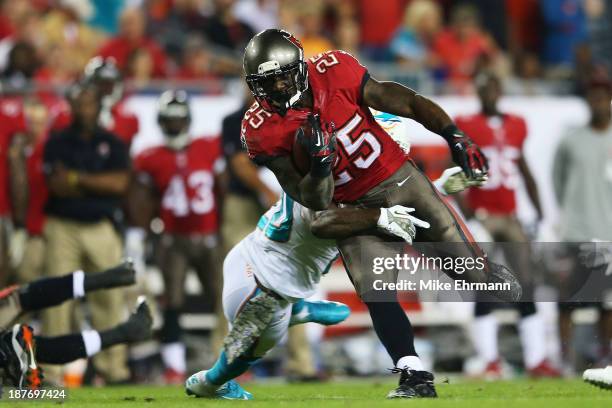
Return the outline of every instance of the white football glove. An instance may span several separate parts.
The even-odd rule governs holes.
[[[27,231],[23,228],[17,228],[12,233],[10,242],[9,247],[9,252],[10,264],[12,268],[18,268],[23,261],[27,244],[28,238]]]
[[[460,192],[470,187],[480,187],[484,185],[488,178],[489,177],[485,174],[476,171],[476,176],[472,179],[468,178],[459,166],[456,166],[445,170],[439,179],[435,180],[433,184],[442,194],[447,195]]]
[[[380,209],[380,215],[377,224],[378,227],[389,234],[397,236],[403,239],[411,245],[416,234],[416,227],[424,228],[428,229],[431,225],[427,222],[410,215],[416,209],[399,205],[392,206],[394,207]]]

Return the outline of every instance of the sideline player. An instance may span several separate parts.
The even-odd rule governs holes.
[[[384,130],[377,124],[368,107],[416,120],[448,142],[454,159],[470,179],[487,171],[486,159],[475,144],[456,127],[448,115],[436,104],[400,84],[375,80],[357,60],[344,51],[329,51],[305,61],[302,46],[294,36],[284,30],[268,29],[253,37],[245,50],[244,67],[247,82],[257,101],[245,115],[242,128],[242,136],[251,158],[271,169],[288,195],[307,207],[316,210],[327,209],[331,201],[348,205],[378,208],[400,205],[415,208],[415,216],[430,223],[431,227],[418,233],[416,241],[455,243],[453,256],[468,258],[484,256],[453,212],[439,196],[429,180],[422,174]],[[382,294],[371,290],[374,278],[362,257],[362,249],[366,258],[376,256],[394,256],[393,238],[366,233],[338,240],[337,244],[351,281],[368,308],[377,334],[401,374],[398,388],[388,394],[389,398],[435,397],[432,374],[424,370],[413,346],[414,338],[411,325],[392,291]],[[495,293],[507,300],[517,300],[520,296],[520,285],[504,267],[489,265],[485,268],[468,271],[461,277],[471,282],[510,282],[513,290]],[[313,131],[308,149],[311,160],[310,172],[303,177],[296,169],[291,156],[296,132],[308,120]],[[389,271],[386,281],[395,281],[395,271]],[[453,278],[459,277],[453,270],[444,270]]]
[[[503,92],[501,79],[489,72],[482,72],[476,77],[475,82],[482,110],[476,114],[458,117],[455,122],[464,131],[472,135],[487,157],[490,165],[488,183],[482,188],[469,189],[464,200],[460,201],[463,211],[467,218],[475,217],[495,241],[500,243],[506,259],[514,271],[522,277],[522,282],[532,282],[531,252],[528,238],[516,215],[516,191],[522,178],[532,205],[541,221],[542,213],[537,186],[524,156],[523,146],[527,137],[527,125],[522,117],[499,111],[498,104]],[[532,377],[559,377],[561,373],[546,359],[546,336],[544,322],[533,301],[533,293],[526,294],[531,285],[524,285],[524,301],[512,305],[520,314],[518,328],[523,349],[523,359],[526,372]],[[487,364],[481,374],[488,379],[500,379],[503,375],[497,344],[497,320],[492,313],[496,304],[478,299],[475,308],[475,319],[472,324],[473,342],[480,359]]]
[[[191,115],[188,97],[186,91],[166,91],[158,99],[158,122],[164,137],[164,144],[145,150],[134,159],[134,171],[136,175],[130,194],[130,213],[135,225],[147,231],[152,219],[157,211],[164,224],[164,231],[160,241],[159,254],[159,264],[164,279],[163,326],[161,330],[162,349],[161,354],[166,369],[164,375],[166,383],[184,383],[186,367],[185,347],[181,340],[179,316],[185,297],[184,288],[188,268],[193,266],[204,289],[208,305],[222,320],[221,303],[221,248],[219,240],[219,211],[225,164],[221,151],[219,138],[192,138],[190,131]],[[225,327],[221,321],[216,327]]]

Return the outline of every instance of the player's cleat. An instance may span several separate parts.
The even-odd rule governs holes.
[[[10,331],[5,331],[0,337],[0,360],[4,369],[5,380],[8,380],[13,387],[22,388],[36,389],[40,388],[42,379],[42,372],[36,363],[34,352],[35,347],[33,331],[29,326],[16,324]]]
[[[346,305],[342,303],[330,301],[309,301],[301,300],[294,304],[293,303],[292,314],[290,320],[290,326],[311,322],[326,325],[332,325],[337,324],[347,319],[350,314],[350,308]]]
[[[164,383],[168,385],[176,385],[183,384],[185,380],[185,374],[181,372],[175,370],[171,368],[166,368],[163,375],[164,379]]]
[[[585,370],[583,374],[583,380],[591,384],[606,390],[612,390],[612,365],[605,368],[589,369]]]
[[[559,378],[563,375],[560,370],[552,366],[552,365],[546,358],[536,366],[527,370],[527,374],[532,378]]]
[[[504,375],[502,366],[502,362],[498,359],[487,363],[487,364],[484,370],[481,374],[477,375],[476,378],[481,378],[487,381],[494,381],[503,379]]]
[[[137,303],[136,311],[131,314],[127,321],[120,325],[116,329],[120,330],[126,343],[133,343],[146,340],[152,337],[152,326],[153,322],[150,310],[143,296],[140,296]]]
[[[437,398],[437,394],[433,383],[434,377],[432,373],[425,371],[416,371],[405,368],[403,369],[395,368],[391,370],[394,373],[400,373],[400,378],[398,387],[387,394],[387,399],[414,398]]]
[[[506,266],[492,262],[489,262],[490,270],[490,275],[487,283],[496,283],[509,284],[510,288],[509,290],[494,290],[490,291],[491,294],[501,300],[508,302],[516,302],[520,300],[522,296],[522,286],[518,280]]]
[[[206,383],[206,374],[209,370],[204,370],[190,376],[185,383],[185,390],[187,395],[203,398],[237,400],[252,400],[253,398],[252,394],[245,390],[235,381],[231,380],[220,386]]]

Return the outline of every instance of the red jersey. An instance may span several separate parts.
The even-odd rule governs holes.
[[[7,216],[10,212],[9,176],[8,161],[8,152],[14,135],[25,131],[25,119],[23,113],[21,98],[4,98],[0,99],[0,216]]]
[[[110,117],[107,123],[102,123],[102,126],[107,130],[112,133],[125,143],[129,147],[139,130],[139,124],[138,117],[128,110],[125,105],[125,100],[121,100],[112,107]],[[57,131],[64,129],[71,123],[72,119],[70,108],[67,103],[64,105],[58,106],[53,114],[52,124],[51,126],[52,130]]]
[[[42,235],[45,221],[46,218],[44,210],[48,195],[48,191],[45,174],[43,170],[43,158],[46,136],[33,146],[26,148],[26,166],[27,172],[29,193],[28,200],[28,207],[26,215],[26,228],[29,235]]]
[[[493,214],[511,214],[515,212],[516,206],[515,190],[520,183],[520,176],[517,162],[522,155],[523,145],[527,135],[527,129],[525,121],[520,117],[508,114],[504,114],[501,118],[488,118],[480,113],[472,116],[459,117],[456,121],[457,126],[469,135],[475,143],[479,145],[488,160],[489,166],[489,179],[482,188],[473,188],[468,191],[467,196],[468,205],[474,209],[483,209]]]
[[[221,151],[220,138],[200,138],[194,140],[183,150],[177,151],[165,146],[158,146],[145,150],[134,159],[134,167],[135,171],[148,177],[156,188],[161,197],[160,216],[164,224],[166,232],[184,235],[216,233],[218,229],[218,210],[214,190],[214,176],[222,170],[223,162]]]
[[[380,183],[388,178],[406,162],[407,158],[404,152],[392,138],[381,128],[372,115],[368,107],[362,104],[362,88],[369,76],[367,70],[351,55],[342,51],[329,51],[309,59],[307,63],[309,84],[314,98],[314,112],[320,115],[322,123],[334,123],[337,130],[337,156],[333,171],[335,183],[334,198],[335,202],[351,202],[358,199]],[[242,125],[242,138],[251,158],[279,156],[289,156],[293,146],[296,130],[304,124],[309,113],[310,109],[290,109],[284,117],[267,112],[256,103],[245,113]]]

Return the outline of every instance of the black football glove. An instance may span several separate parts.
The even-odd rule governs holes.
[[[310,114],[307,119],[309,127],[313,130],[310,138],[306,137],[302,129],[299,130],[298,137],[301,138],[301,142],[307,149],[311,159],[311,168],[310,172],[313,177],[326,177],[330,175],[334,164],[336,147],[336,130],[333,124],[326,125],[324,130],[320,123],[320,118],[318,114]]]
[[[463,172],[467,175],[470,180],[487,174],[488,170],[488,162],[485,156],[477,145],[466,135],[454,125],[453,125],[446,128],[442,133],[442,135],[448,143],[451,151],[453,161],[462,168]]]

